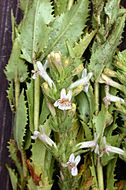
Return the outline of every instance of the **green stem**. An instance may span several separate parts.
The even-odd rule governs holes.
[[[39,113],[40,99],[40,80],[38,76],[35,80],[35,81],[34,85],[35,83],[34,88],[34,130],[38,130],[39,122]]]
[[[67,8],[67,10],[70,10],[73,4],[73,0],[69,0]]]
[[[101,164],[100,157],[98,157],[97,169],[97,173],[99,186],[99,190],[104,190],[104,186],[103,177],[103,169]]]
[[[99,83],[97,82],[95,82],[95,107],[96,105],[95,110],[95,114],[97,115],[99,111]]]
[[[25,190],[26,186],[26,181],[28,174],[27,166],[26,161],[26,155],[24,151],[22,149],[21,153],[22,163],[23,170],[23,174],[24,178],[21,185],[21,190]]]
[[[40,99],[40,80],[38,75],[36,79],[35,78],[34,87],[34,130],[38,130],[39,122],[39,115]],[[34,23],[33,38],[33,45],[32,58],[35,72],[37,70],[36,61],[35,48],[36,34],[35,36],[36,32],[36,27],[37,29],[36,25],[37,11],[39,6],[39,2],[38,0],[36,7],[35,16]]]
[[[17,76],[15,79],[15,106],[17,111],[18,102],[19,100],[20,90],[20,82]]]

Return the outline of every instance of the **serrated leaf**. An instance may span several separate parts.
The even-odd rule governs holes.
[[[32,155],[31,160],[32,158],[33,162],[35,162],[41,166],[42,166],[43,170],[44,169],[45,157],[46,152],[46,148],[42,142],[38,139],[37,138],[34,144],[32,144],[32,148],[31,152],[32,150]],[[45,125],[42,125],[44,131],[47,136],[49,136],[51,131],[50,126],[50,121],[51,117],[48,119],[47,119],[45,123],[43,124]]]
[[[74,49],[73,49],[75,53],[75,56],[79,58],[81,58],[86,49],[95,35],[97,31],[98,30],[95,30],[90,33],[87,32],[82,38],[81,37],[78,43],[75,43]]]
[[[50,112],[48,108],[46,103],[46,99],[45,98],[43,99],[42,110],[40,116],[40,118],[39,123],[42,124],[44,123],[50,113]]]
[[[79,117],[85,122],[87,122],[89,120],[90,116],[90,108],[88,100],[86,94],[83,92],[81,92],[76,98],[78,106],[79,114],[80,112]]]
[[[47,185],[43,186],[45,185],[36,186],[31,177],[28,181],[28,184],[27,185],[29,190],[51,190],[52,185],[49,185],[49,184],[46,186]]]
[[[48,43],[47,48],[45,51],[44,56],[43,54],[42,59],[46,57],[51,51],[60,51],[64,54],[68,53],[67,52],[67,49],[65,44],[65,40],[67,40],[68,38],[72,45],[77,41],[86,25],[85,24],[87,20],[88,14],[88,10],[89,1],[87,0],[79,0],[70,10],[58,17],[57,17],[52,25],[53,29],[50,34],[50,39]]]
[[[11,185],[12,183],[13,190],[17,190],[18,178],[17,173],[16,175],[15,170],[11,169],[7,164],[6,167],[8,169],[11,181]]]
[[[18,156],[18,151],[19,151],[16,144],[14,140],[10,139],[9,144],[7,147],[9,151],[10,155],[8,156],[11,157],[11,158],[14,162],[16,166],[18,171],[21,178],[21,181],[23,181],[23,172],[19,157]]]
[[[110,190],[115,190],[116,188],[115,189],[114,184],[116,180],[113,178],[115,177],[114,173],[116,165],[117,158],[116,158],[112,160],[111,160],[108,165],[107,168],[107,189]]]
[[[106,42],[102,45],[98,47],[97,47],[96,51],[92,54],[90,61],[89,67],[88,67],[91,72],[93,72],[93,76],[95,80],[98,80],[103,70],[106,65],[109,66],[112,62],[112,58],[116,50],[116,49],[120,42],[121,36],[122,33],[125,25],[125,14],[124,16],[117,19],[116,24],[115,24],[110,36],[109,37]]]
[[[5,73],[9,81],[13,80],[18,77],[19,81],[22,82],[26,79],[28,74],[27,73],[27,66],[25,65],[25,61],[20,58],[20,56],[21,52],[19,44],[18,39],[15,39],[11,54],[8,64],[5,69]]]
[[[27,83],[27,88],[26,92],[27,96],[28,105],[29,111],[28,109],[29,113],[29,127],[32,133],[34,130],[34,82],[32,78],[30,83]]]
[[[9,103],[12,111],[14,111],[14,100],[13,87],[13,81],[11,81],[9,85],[10,85],[7,91],[7,95],[8,93],[7,98],[9,99]]]
[[[48,25],[53,19],[52,12],[53,11],[52,9],[51,2],[50,4],[49,0],[34,0],[31,7],[28,12],[24,21],[21,28],[21,34],[19,37],[21,48],[21,49],[23,53],[22,58],[26,59],[28,62],[32,63],[34,58],[35,60],[36,58],[42,51],[48,41],[49,38],[50,28]]]
[[[26,129],[25,128],[27,124],[27,110],[25,101],[24,96],[24,92],[23,90],[20,96],[18,105],[16,114],[15,118],[14,133],[14,137],[17,143],[18,147],[20,151],[23,149],[23,140],[24,142],[23,137],[24,139]]]
[[[54,0],[54,4],[55,16],[60,15],[62,14],[60,13],[63,13],[67,11],[68,0]]]

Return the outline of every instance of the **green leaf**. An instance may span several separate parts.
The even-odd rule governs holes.
[[[114,184],[116,180],[113,178],[115,177],[114,173],[116,165],[117,157],[116,158],[110,161],[107,167],[107,189],[110,190],[115,190],[116,188],[115,189]]]
[[[7,147],[9,151],[10,155],[8,156],[11,157],[11,158],[14,162],[16,166],[18,171],[21,178],[21,181],[23,181],[23,172],[22,168],[18,155],[18,149],[16,144],[14,140],[10,139],[9,144]]]
[[[32,153],[32,157],[31,158],[33,162],[35,162],[41,166],[42,166],[43,170],[44,168],[45,163],[46,159],[45,161],[46,148],[43,143],[43,142],[38,139],[37,138],[34,144],[32,144],[32,151],[31,149]],[[45,125],[42,125],[44,131],[47,136],[49,136],[51,131],[50,126],[50,121],[51,117],[48,119],[47,119],[45,123],[43,124]]]
[[[67,11],[68,0],[54,0],[54,4],[55,16],[60,15],[62,14],[60,13],[63,13]]]
[[[91,130],[87,124],[81,121],[82,125],[83,126],[86,139],[87,140],[89,141],[92,140],[92,135]]]
[[[6,166],[7,170],[8,169],[11,181],[11,182],[13,188],[13,190],[17,190],[18,178],[18,177],[14,170],[12,169],[7,165]]]
[[[18,77],[19,81],[22,82],[27,78],[27,66],[23,63],[25,63],[24,60],[23,61],[20,57],[21,52],[19,44],[18,39],[15,39],[11,54],[8,64],[5,69],[5,73],[9,81],[13,80]]]
[[[26,12],[26,8],[27,10],[30,3],[31,5],[33,2],[33,0],[20,0],[20,6],[19,4],[20,9],[24,12]]]
[[[13,12],[13,10],[11,10],[11,15],[12,29],[12,41],[13,43],[16,37],[15,28],[16,23],[15,18]]]
[[[13,82],[14,81],[10,82],[9,86],[10,85],[7,91],[7,95],[8,93],[7,98],[9,99],[9,103],[12,111],[14,111],[14,100],[13,87]]]
[[[85,24],[87,20],[88,14],[88,10],[89,1],[87,0],[79,0],[70,10],[58,17],[57,17],[52,25],[53,29],[50,34],[50,39],[48,43],[47,48],[44,55],[43,54],[42,59],[46,57],[51,51],[60,51],[64,54],[68,53],[67,52],[67,49],[65,44],[65,40],[68,39],[72,45],[76,42],[82,33],[86,25]]]
[[[90,61],[89,68],[89,70],[93,72],[94,79],[98,80],[100,75],[102,72],[105,66],[109,66],[111,64],[112,60],[112,58],[116,50],[116,49],[120,42],[121,36],[122,33],[125,25],[125,14],[124,16],[117,19],[116,24],[115,24],[110,36],[109,37],[105,43],[98,47],[97,47],[96,51],[92,54]]]
[[[17,143],[18,147],[20,151],[23,149],[23,140],[24,142],[23,137],[24,139],[26,129],[25,128],[27,124],[27,111],[26,104],[24,98],[24,92],[23,90],[20,96],[18,105],[16,114],[15,118],[14,133],[14,137]]]
[[[42,124],[44,123],[50,113],[50,112],[48,108],[46,103],[46,99],[45,98],[43,99],[42,110],[40,116],[40,118],[39,123]]]
[[[32,133],[34,130],[34,82],[32,78],[30,83],[27,83],[27,88],[26,93],[27,95],[28,105],[29,111],[28,109],[29,113],[29,127]]]
[[[106,120],[107,116],[105,107],[103,105],[102,108],[98,115],[99,116],[94,116],[93,121],[93,122],[95,125],[97,136],[99,133],[99,136],[102,136],[103,135],[106,124]]]
[[[75,43],[74,49],[75,55],[76,57],[81,58],[86,49],[89,45],[91,41],[95,35],[97,31],[98,30],[95,30],[90,33],[87,32],[82,38],[81,37],[78,43]]]
[[[79,114],[80,112],[79,117],[85,122],[87,122],[89,120],[90,116],[90,109],[88,100],[86,94],[83,92],[81,92],[76,98],[78,106]]]
[[[45,48],[47,41],[48,43],[49,38],[50,28],[48,25],[53,19],[52,13],[52,9],[51,4],[49,1],[50,0],[34,0],[31,7],[28,12],[24,21],[21,28],[21,34],[19,37],[21,48],[21,49],[23,53],[22,58],[26,59],[28,62],[32,63],[34,58],[35,60],[42,51],[44,47]]]
[[[119,10],[119,4],[120,0],[108,0],[108,2],[106,4],[105,9],[105,13],[108,15],[109,19],[109,24],[111,24],[111,25],[116,21]]]

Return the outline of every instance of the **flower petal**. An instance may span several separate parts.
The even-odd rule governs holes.
[[[125,151],[117,147],[112,146],[108,146],[107,144],[107,151],[119,154],[124,155],[125,155]]]
[[[41,62],[39,61],[36,62],[37,67],[39,70],[40,71],[44,70],[44,68]]]
[[[77,166],[81,159],[80,155],[78,155],[75,159],[76,166]]]
[[[72,162],[70,163],[74,162],[74,157],[75,159],[74,153],[72,153],[69,158],[69,162]]]
[[[77,167],[73,167],[71,170],[72,177],[73,176],[77,176],[78,174],[78,172]]]
[[[87,75],[87,69],[85,69],[87,68],[83,69],[82,74],[82,78],[85,78]]]
[[[89,141],[78,143],[76,146],[79,148],[77,149],[86,148],[90,148],[91,146],[91,148],[96,146],[96,142],[93,140],[94,141]]]
[[[32,79],[36,79],[37,78],[37,74],[35,72],[32,77]]]
[[[61,90],[61,95],[60,99],[66,98],[66,90],[64,89]]]
[[[59,106],[59,102],[57,100],[54,104],[54,107],[58,107]]]
[[[66,100],[67,98],[70,102],[72,97],[72,92],[73,91],[69,90],[67,95],[66,96]]]

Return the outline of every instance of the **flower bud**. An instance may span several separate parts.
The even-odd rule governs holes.
[[[48,56],[47,58],[49,62],[53,65],[55,65],[55,66],[59,72],[60,73],[61,73],[63,69],[62,66],[61,56],[61,52],[59,51],[55,51],[57,52],[51,52]]]
[[[107,68],[104,69],[104,74],[111,77],[117,77],[116,72],[111,70]]]
[[[73,104],[71,104],[71,108],[68,112],[68,114],[72,113],[72,115],[74,115],[76,111],[76,106],[73,102]]]
[[[43,92],[44,90],[44,93],[48,95],[50,91],[50,89],[47,82],[45,82],[41,85]]]
[[[73,73],[71,74],[75,75],[79,74],[82,70],[83,72],[84,66],[83,68],[83,64],[81,64],[71,72]]]

